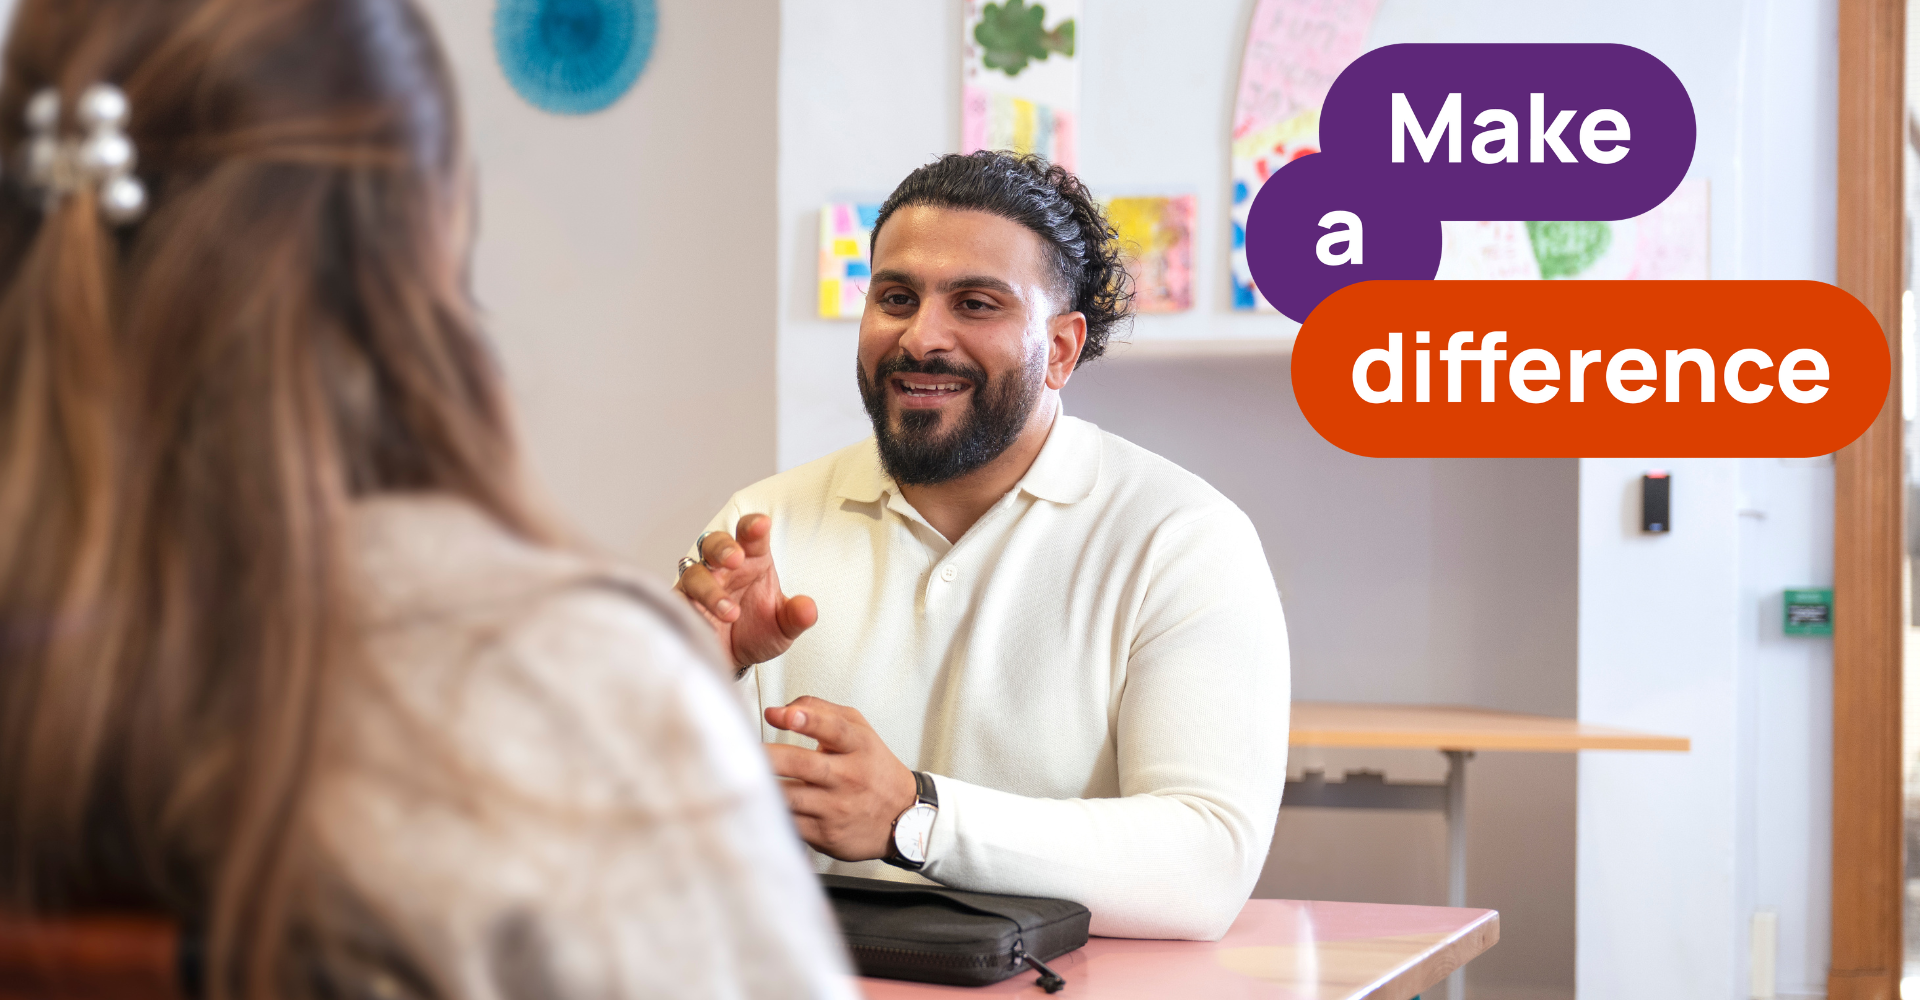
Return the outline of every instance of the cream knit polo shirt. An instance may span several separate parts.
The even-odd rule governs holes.
[[[1256,532],[1244,513],[1201,479],[1093,425],[1061,414],[1026,477],[953,544],[928,524],[882,470],[872,438],[736,493],[708,528],[730,530],[749,512],[772,517],[771,548],[784,592],[814,597],[820,620],[784,655],[757,666],[738,683],[756,710],[811,695],[860,710],[906,766],[933,774],[940,802],[924,876],[955,888],[1069,898],[1091,908],[1093,933],[1113,936],[1218,939],[1238,913],[1263,867],[1284,784],[1290,683],[1287,639],[1279,597]],[[817,870],[909,881],[917,876],[876,861],[848,864],[815,854]],[[761,722],[764,739],[812,744]]]

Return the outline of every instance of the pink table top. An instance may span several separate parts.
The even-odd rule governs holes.
[[[1410,1000],[1498,941],[1497,911],[1417,906],[1257,899],[1249,901],[1225,937],[1219,942],[1167,941],[1093,938],[1087,946],[1047,963],[1068,982],[1059,1000],[1162,1000],[1167,997],[1198,996],[1228,1000]],[[868,978],[858,980],[869,1000],[973,996],[1047,997],[1029,971],[985,988],[947,987]]]

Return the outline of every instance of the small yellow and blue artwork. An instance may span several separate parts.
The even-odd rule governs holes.
[[[870,276],[870,244],[872,232],[880,210],[880,204],[839,202],[826,204],[821,211],[820,228],[818,312],[821,318],[858,318],[863,314]]]

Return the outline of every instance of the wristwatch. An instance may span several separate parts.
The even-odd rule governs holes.
[[[932,828],[938,814],[937,788],[930,775],[917,771],[913,773],[916,785],[916,801],[898,816],[892,826],[883,859],[886,863],[911,871],[921,871],[927,859]]]

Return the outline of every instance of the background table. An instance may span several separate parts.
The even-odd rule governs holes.
[[[1324,771],[1307,771],[1301,781],[1287,781],[1282,807],[1367,808],[1440,811],[1446,817],[1449,861],[1449,906],[1465,906],[1466,848],[1464,793],[1466,763],[1476,751],[1570,752],[1589,750],[1689,751],[1691,742],[1686,738],[1591,724],[1569,719],[1451,706],[1297,702],[1292,705],[1289,743],[1293,746],[1438,750],[1448,758],[1445,782],[1388,782],[1379,771],[1350,771],[1340,781],[1328,782]],[[1463,982],[1456,974],[1450,992],[1451,1000],[1463,1000]]]
[[[1084,947],[1047,964],[1068,981],[1061,1000],[1162,1000],[1176,996],[1225,1000],[1409,1000],[1499,940],[1499,914],[1490,910],[1398,905],[1254,899],[1250,900],[1221,942],[1198,942],[1094,938]],[[1048,997],[1036,984],[1037,974],[1028,971],[985,988],[946,987],[877,979],[859,980],[869,1000],[902,1000],[990,996]]]
[[[1687,738],[1591,724],[1575,720],[1463,707],[1319,702],[1294,702],[1291,713],[1290,744],[1298,746],[1431,749],[1465,751],[1483,750],[1567,752],[1598,749],[1664,751],[1688,751],[1691,743]]]

